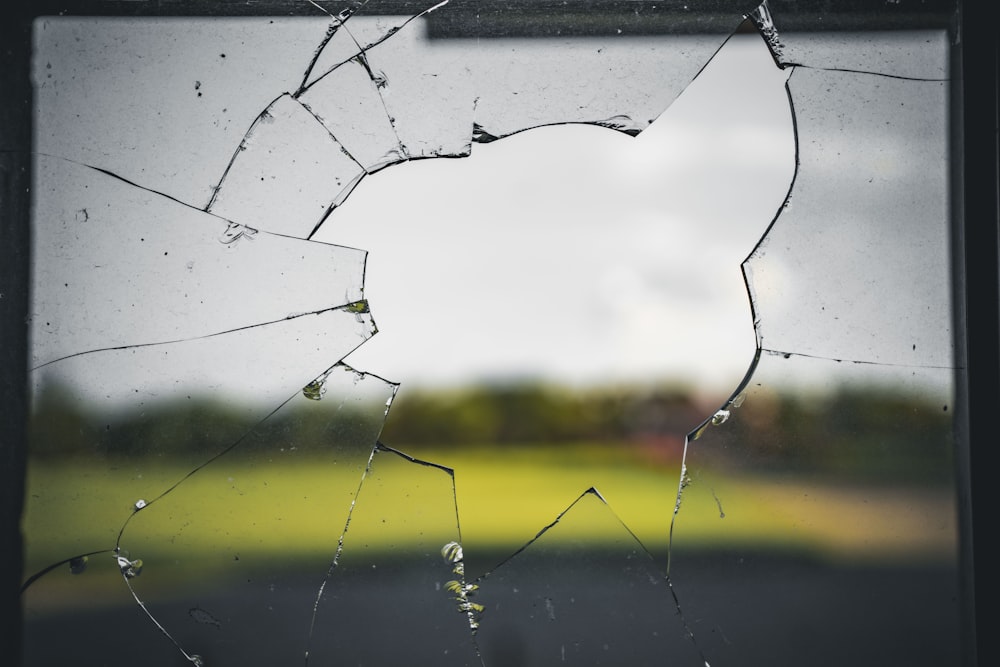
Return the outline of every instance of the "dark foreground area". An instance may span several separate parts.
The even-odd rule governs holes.
[[[210,589],[147,601],[150,609],[189,653],[200,653],[206,666],[304,665],[307,642],[312,653],[308,665],[382,666],[465,665],[507,667],[546,665],[664,665],[766,667],[878,666],[939,667],[961,664],[956,571],[945,566],[838,566],[806,559],[743,554],[678,554],[674,564],[673,590],[642,562],[623,563],[615,558],[560,563],[559,567],[523,559],[496,570],[469,599],[484,605],[475,641],[456,598],[443,589],[443,583],[400,564],[369,571],[346,572],[330,582],[312,637],[308,639],[318,581],[303,576],[299,585],[275,586],[264,581],[249,581],[244,594],[222,596]],[[28,614],[25,641],[26,666],[178,666],[192,664],[135,604],[80,609],[71,614]]]

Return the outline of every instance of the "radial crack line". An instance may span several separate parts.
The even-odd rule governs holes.
[[[293,96],[297,98],[307,87],[308,80],[323,51],[339,30],[343,28],[351,37],[353,42],[357,42],[346,26],[347,20],[367,4],[367,0],[344,9],[336,15],[331,13],[313,0],[305,0],[331,18],[333,22],[327,30],[324,38],[314,52],[313,56],[304,73],[301,84]]]
[[[123,558],[120,554],[122,549],[121,543],[127,527],[135,516],[169,494],[194,475],[212,463],[233,450],[264,422],[268,420],[296,396],[300,392],[296,391],[278,405],[224,449],[193,469],[152,500],[147,502],[137,503],[134,507],[133,511],[124,522],[118,534],[113,552],[121,565]],[[136,602],[161,633],[171,641],[187,660],[200,667],[204,664],[202,657],[197,654],[189,654],[148,609],[131,584],[129,575],[126,568],[122,565],[122,575],[132,595]]]
[[[418,459],[406,453],[386,445],[379,440],[375,446],[377,451],[381,451],[394,454],[412,463],[441,470],[454,478],[454,469],[444,465],[424,460]]]
[[[607,502],[601,495],[596,488],[592,486],[580,494],[573,502],[557,515],[554,520],[539,530],[535,536],[492,568],[476,578],[473,583],[477,584],[486,579],[496,570],[512,560],[530,547],[552,528],[559,524],[563,517],[587,495],[593,495],[599,499],[607,506]]]
[[[409,158],[408,152],[403,145],[398,133],[394,119],[387,106],[385,100],[382,90],[387,84],[386,79],[380,76],[376,76],[369,63],[366,49],[353,58],[365,69],[379,98],[380,103],[394,135],[396,140],[396,143],[404,157]]]
[[[406,19],[402,24],[391,29],[388,32],[366,46],[362,46],[354,37],[350,30],[345,27],[347,33],[358,48],[358,52],[346,59],[332,66],[326,71],[312,82],[302,87],[295,94],[296,98],[338,68],[354,59],[364,55],[367,51],[381,44],[415,20],[423,17],[448,4],[451,0],[444,0]]]
[[[166,629],[155,617],[140,598],[131,584],[130,577],[123,568],[122,576],[131,594],[136,602],[142,610],[158,629],[178,650],[186,659],[197,667],[203,667],[204,661],[200,655],[192,653],[188,653],[181,645]]]
[[[374,378],[386,384],[394,387],[393,391],[387,402],[386,406],[387,412],[392,402],[395,398],[396,393],[399,389],[400,383],[386,378],[375,373],[358,369],[343,361],[339,361],[319,377],[325,377],[338,367],[356,375],[359,380],[368,377]]]
[[[312,315],[318,315],[333,311],[341,311],[360,314],[369,312],[367,300],[361,300],[308,312],[295,314],[281,318],[264,322],[251,324],[234,328],[191,337],[170,340],[131,344],[92,349],[78,352],[53,359],[31,368],[32,372],[50,365],[72,358],[103,352],[125,350],[176,344],[212,338],[261,327],[268,326]]]
[[[348,532],[359,497],[365,481],[372,470],[374,458],[378,450],[378,443],[372,447],[368,460],[348,509],[347,517],[336,547],[334,555],[319,587],[314,602],[308,631],[304,656],[305,663],[308,667],[312,640],[315,633],[316,623],[320,607],[325,590],[334,572],[339,565],[340,558],[343,552],[345,538]]]
[[[76,160],[63,156],[50,154],[42,152],[32,152],[33,155],[60,160],[99,172],[139,189],[165,198],[196,211],[209,214],[222,221],[229,223],[234,222],[212,213],[203,208],[189,203],[163,192],[150,187],[139,184],[127,178],[108,169],[100,167]]]
[[[23,595],[24,593],[32,584],[43,576],[65,564],[70,564],[81,559],[85,559],[90,556],[104,554],[114,553],[116,551],[112,548],[93,551],[75,555],[58,561],[49,565],[38,571],[26,579],[19,590],[19,594]]]
[[[113,550],[107,550],[91,553],[114,553],[121,563],[121,543],[128,525],[135,516],[169,494],[194,475],[233,450],[265,422],[272,417],[299,394],[299,389],[289,396],[226,447],[190,471],[151,501],[138,503],[121,527]],[[326,583],[336,566],[343,548],[343,541],[350,523],[352,513],[365,478],[371,470],[373,458],[377,447],[373,447],[367,464],[351,504],[344,530],[339,539],[337,551],[326,576],[319,590],[314,608],[309,637],[311,639],[317,611]],[[151,613],[132,587],[128,575],[123,566],[122,573],[133,597],[152,622],[178,649],[189,661],[200,667],[204,663],[202,657],[196,654],[189,654],[180,644]],[[317,377],[325,379],[336,368],[341,367],[360,375],[371,375],[357,370],[339,360]],[[48,568],[31,579],[30,583],[50,570],[67,561],[63,561]],[[337,407],[337,411],[342,409],[346,401],[346,396]],[[306,654],[306,664],[308,664],[308,648]]]
[[[664,576],[680,621],[688,638],[694,646],[705,666],[711,667],[693,631],[689,625],[683,611],[679,597],[674,587],[671,572],[673,557],[673,544],[675,524],[681,507],[683,491],[690,483],[686,462],[690,443],[698,437],[707,424],[711,422],[711,417],[700,426],[685,437],[681,461],[681,468],[678,489],[669,527],[666,571]],[[752,375],[759,357],[759,352],[738,389],[735,396],[745,387]],[[716,501],[719,505],[720,514],[722,514],[721,504],[716,496]]]
[[[218,182],[213,188],[212,196],[204,209],[197,209],[212,214],[211,209],[215,204],[226,180],[241,153],[247,150],[248,142],[260,123],[270,115],[270,109],[282,98],[286,96],[308,114],[312,119],[333,141],[344,155],[356,165],[363,172],[346,186],[346,193],[342,192],[327,208],[323,215],[305,238],[278,232],[266,232],[272,235],[299,240],[312,241],[312,237],[333,211],[357,186],[363,177],[371,173],[330,130],[309,106],[301,100],[298,96],[307,89],[301,89],[294,94],[283,93],[272,100],[257,116],[246,131],[223,172]],[[224,220],[229,220],[215,215]]]
[[[315,235],[330,217],[335,209],[349,197],[364,178],[372,173],[362,166],[363,171],[342,190],[342,196],[338,196],[338,200],[331,203],[314,227],[304,240],[313,241]],[[301,237],[293,237],[289,236],[289,238],[301,239]]]
[[[116,543],[116,548],[120,548],[121,539],[128,525],[132,518],[166,496],[188,479],[209,465],[232,451],[265,422],[272,417],[299,394],[301,390],[297,389],[227,446],[194,468],[165,490],[151,500],[137,502],[132,512],[125,521],[120,530]],[[317,377],[324,378],[330,374],[334,368],[339,366],[350,367],[338,360]],[[338,407],[338,411],[344,406],[343,400]],[[347,356],[355,347],[343,356]],[[373,455],[375,450],[373,446]]]
[[[849,359],[803,353],[791,352],[766,348],[761,348],[761,351],[772,356],[782,356],[787,359],[793,356],[814,359],[832,361],[839,363],[847,363],[861,365],[866,365],[907,368],[918,368],[952,370],[964,370],[964,366],[905,363],[882,362],[869,360]]]
[[[741,267],[751,304],[751,313],[756,325],[759,315],[756,311],[755,295],[746,272],[746,265],[762,247],[765,241],[791,200],[800,170],[800,143],[797,117],[795,103],[790,84],[794,70],[787,77],[784,87],[789,109],[793,146],[793,169],[786,193],[761,237],[741,263]],[[758,335],[758,347],[760,342]]]
[[[484,581],[498,569],[511,561],[529,548],[551,529],[555,527],[563,518],[569,512],[588,495],[592,495],[599,499],[604,505],[611,509],[610,504],[593,485],[582,493],[550,523],[545,526],[529,541],[495,566],[475,579],[472,583],[477,586]],[[705,667],[711,667],[705,655],[685,617],[678,595],[673,585],[669,572],[665,572],[662,576],[670,592],[673,603],[687,638],[691,641]],[[652,560],[652,555],[627,525],[611,510],[620,524]]]
[[[208,213],[217,199],[220,191],[239,154],[246,150],[247,146],[247,141],[259,123],[269,115],[269,109],[283,96],[288,93],[282,93],[269,102],[265,107],[253,120],[241,139],[238,145],[226,166],[218,182],[213,188],[212,194],[207,204],[202,210]]]
[[[96,171],[138,189],[164,198],[203,214],[206,214],[222,222],[250,230],[255,234],[292,239],[298,241],[310,241],[301,237],[265,230],[255,229],[219,215],[209,210],[179,199],[169,194],[135,182],[123,176],[105,168],[78,161],[68,157],[40,152],[32,152],[33,155],[60,160]],[[357,250],[361,249],[325,242],[311,241],[319,244],[329,246]],[[240,152],[238,149],[226,170],[227,174],[236,155]],[[216,193],[221,186],[221,182],[213,189]],[[345,154],[354,159],[345,149]]]
[[[751,12],[744,15],[745,19],[752,21],[766,43],[777,66],[782,69],[804,68],[825,71],[864,74],[902,80],[932,82],[940,82],[949,81],[949,78],[923,77],[900,75],[868,70],[845,68],[814,66],[791,61],[782,60],[784,47],[779,33],[774,23],[768,1],[764,0],[760,5]]]
[[[950,77],[921,77],[901,75],[875,71],[849,68],[827,67],[815,66],[792,62],[782,62],[782,68],[799,68],[832,72],[839,72],[869,75],[900,80],[920,82],[948,82],[952,80]]]
[[[309,105],[302,101],[298,98],[293,96],[292,99],[300,105],[326,132],[341,148],[344,153],[361,169],[367,174],[371,173],[347,148],[329,129],[316,114]],[[332,209],[336,205],[330,205]],[[327,214],[322,217],[324,220]]]

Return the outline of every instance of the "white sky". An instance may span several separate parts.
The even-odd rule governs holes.
[[[458,160],[425,160],[394,166],[363,181],[315,238],[369,250],[365,289],[380,332],[347,359],[353,365],[408,384],[456,384],[472,380],[529,377],[564,383],[679,379],[721,390],[736,387],[756,349],[749,305],[739,266],[772,219],[786,192],[794,169],[794,146],[784,73],[775,66],[761,39],[753,36],[732,39],[693,84],[653,125],[635,138],[594,126],[572,125],[541,128],[473,148],[472,157]]]

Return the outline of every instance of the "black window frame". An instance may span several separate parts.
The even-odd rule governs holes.
[[[931,4],[938,9],[959,6],[949,20],[953,46],[951,117],[953,173],[953,279],[957,357],[956,386],[958,411],[955,415],[960,526],[964,661],[965,665],[1000,665],[1000,650],[983,629],[991,615],[988,607],[997,591],[994,563],[1000,561],[1000,549],[990,534],[994,521],[992,496],[1000,431],[1000,245],[1000,151],[998,104],[998,29],[986,3],[927,0],[902,3],[919,25]],[[0,72],[0,270],[0,475],[0,570],[3,574],[0,594],[5,630],[0,636],[0,654],[21,665],[22,615],[20,593],[23,559],[22,512],[24,507],[28,400],[28,339],[26,323],[29,301],[33,94],[29,78],[33,19],[48,15],[107,16],[261,16],[315,15],[315,8],[303,0],[161,0],[44,0],[37,2],[14,0],[1,11],[0,34],[3,62]],[[844,28],[863,20],[871,28],[869,9],[885,4],[874,0],[855,0],[833,10],[822,0],[774,1],[775,14],[792,18],[801,30],[816,25]],[[692,5],[703,17],[702,25],[752,11],[757,3],[737,0],[714,0]],[[587,30],[600,30],[600,16],[642,4],[642,0],[582,0],[580,10],[597,17]],[[516,5],[531,12],[560,11],[566,4],[547,0],[503,2],[504,9]],[[411,0],[393,0],[379,4],[386,12],[411,13],[425,5]],[[681,3],[659,2],[663,12]],[[698,21],[687,22],[690,31],[700,30]],[[321,2],[337,9],[348,3]]]

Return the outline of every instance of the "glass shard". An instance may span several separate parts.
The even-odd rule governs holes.
[[[403,160],[397,136],[387,114],[383,99],[366,66],[358,58],[345,63],[328,74],[302,93],[298,99],[314,115],[360,164],[368,173]]]
[[[828,30],[794,30],[803,19],[792,12],[774,14],[766,1],[748,15],[768,42],[777,63],[783,68],[794,67],[871,73],[900,78],[942,80],[948,78],[948,38],[946,30],[952,19],[945,2],[921,16],[915,5],[904,6],[900,3],[892,2],[847,8],[841,16],[832,11],[826,19]]]
[[[408,159],[450,156],[469,156],[473,135],[473,124],[476,102],[472,73],[465,57],[452,48],[435,47],[426,37],[426,23],[410,23],[392,38],[365,52],[369,65],[378,72],[385,109],[399,141],[403,155]]]
[[[307,238],[323,221],[332,207],[346,197],[365,173],[361,165],[300,102],[286,94],[280,96],[259,115],[244,138],[220,182],[215,195],[205,210],[239,224],[299,238]]]
[[[281,326],[304,314],[319,313],[363,299],[364,251],[300,241],[230,223],[90,168],[64,160],[42,157],[37,162],[37,181],[40,186],[35,214],[47,224],[39,225],[34,238],[32,318],[32,367],[38,367],[71,356],[99,350],[166,344],[248,330],[269,323]]]
[[[469,155],[472,136],[472,119],[475,97],[466,53],[434,46],[427,38],[427,16],[434,12],[435,18],[448,11],[447,3],[428,4],[424,11],[411,17],[367,16],[369,12],[379,13],[381,3],[370,2],[346,19],[334,17],[330,37],[318,55],[301,93],[304,103],[315,109],[336,136],[359,133],[369,135],[356,143],[380,153],[377,160],[364,162],[371,170],[410,158]],[[390,151],[376,149],[383,142],[370,140],[374,131],[396,138]],[[365,104],[369,114],[344,113],[343,104]],[[343,87],[348,80],[365,91],[359,96],[344,96]],[[362,83],[355,81],[360,77],[368,80]],[[343,141],[354,144],[344,136]]]
[[[679,664],[699,665],[705,663],[679,611],[663,572],[595,489],[583,494],[519,552],[479,578],[478,599],[486,607],[477,637],[487,665],[538,665],[568,663],[586,665],[618,663],[649,664],[668,656]]]
[[[442,558],[442,549],[461,542],[456,512],[453,474],[450,469],[418,460],[381,445],[371,455],[367,470],[342,534],[338,553],[320,590],[310,628],[307,664],[387,664],[400,663],[458,665],[480,664],[465,610],[457,607],[449,583],[458,580],[460,586],[466,582],[455,572],[456,558]],[[392,642],[385,641],[386,628],[391,628]]]
[[[307,88],[349,61],[365,54],[367,50],[391,38],[395,40],[396,33],[411,23],[421,23],[421,17],[432,11],[439,11],[440,6],[432,2],[424,3],[414,15],[399,14],[395,5],[389,0],[367,0],[346,8],[336,15],[330,14],[330,21],[326,37],[319,45],[307,72],[302,89]]]
[[[42,17],[34,30],[35,61],[33,75],[36,122],[36,151],[109,170],[133,182],[155,189],[202,209],[213,195],[215,186],[253,119],[282,91],[294,91],[312,54],[324,35],[327,22],[281,17],[266,19],[131,18]]]
[[[698,93],[723,61],[737,60],[749,23],[693,8],[635,7],[631,13],[422,4],[403,16],[398,4],[373,0],[301,21],[137,21],[43,18],[35,23],[34,79],[38,93],[32,334],[32,410],[25,586],[28,665],[102,659],[109,647],[126,664],[517,664],[768,663],[957,663],[955,492],[951,478],[952,339],[950,302],[947,37],[887,5],[878,24],[830,23],[764,4],[750,15],[782,68],[766,83],[731,71],[726,93],[706,96],[700,118],[672,136],[708,135],[741,155],[741,171],[729,169],[708,144],[653,143],[681,90]],[[749,370],[718,399],[699,370],[695,386],[609,386],[625,368],[657,368],[658,358],[629,337],[600,372],[601,390],[568,394],[521,382],[400,402],[381,433],[398,386],[341,361],[375,333],[364,251],[307,240],[319,236],[360,248],[340,207],[362,181],[380,190],[364,225],[418,260],[396,290],[433,314],[425,329],[445,351],[409,355],[421,365],[446,365],[469,339],[520,382],[512,358],[530,357],[529,372],[549,362],[542,339],[595,360],[583,333],[627,317],[658,344],[697,360],[737,347],[703,330],[723,269],[743,265],[757,340]],[[517,172],[544,155],[527,128],[584,124],[556,203],[541,204],[540,178],[512,186],[488,177],[456,228],[439,233],[428,191],[460,190],[446,171],[392,196],[384,167],[419,158],[468,156],[473,150],[518,152]],[[582,277],[563,270],[584,223],[564,205],[600,193],[622,173],[636,188],[600,206],[603,236]],[[745,119],[789,74],[799,164],[790,194],[784,140]],[[456,287],[479,270],[520,296],[508,309],[484,299],[464,309]],[[586,327],[567,327],[557,312],[597,276],[603,305]],[[667,183],[652,168],[665,159],[663,145],[712,172],[705,184]],[[773,224],[738,240],[696,236],[697,221],[724,216]],[[595,180],[596,133],[643,147]],[[695,198],[701,217],[677,214],[678,230],[667,234],[654,198]],[[490,329],[512,321],[520,338],[490,346],[461,326],[480,315]],[[684,312],[663,306],[663,286],[682,282],[700,287]],[[512,200],[528,204],[497,224],[487,218]],[[413,237],[380,230],[386,219],[404,220]],[[504,262],[490,269],[470,248],[477,243]],[[572,221],[537,238],[541,218]],[[655,281],[637,276],[639,261],[658,265]],[[417,459],[382,442],[423,446]],[[564,381],[582,365],[571,361],[559,370]],[[437,270],[445,281],[436,287],[420,282]],[[763,186],[746,172],[776,175]]]
[[[757,316],[760,345],[764,348],[827,358],[890,364],[949,367],[952,363],[950,271],[947,124],[947,86],[942,82],[907,81],[868,74],[797,69],[788,81],[798,130],[799,167],[791,195],[772,228],[746,263]],[[852,100],[852,113],[843,113],[841,100]]]
[[[675,36],[669,42],[653,39],[579,38],[556,40],[509,39],[481,44],[474,62],[477,96],[476,113],[477,141],[488,142],[529,128],[558,123],[592,123],[634,135],[646,128],[690,82],[724,40],[726,35]]]

